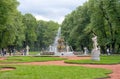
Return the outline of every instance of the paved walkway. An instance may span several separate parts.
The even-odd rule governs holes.
[[[116,65],[98,65],[84,64],[72,64],[64,63],[64,60],[59,60],[61,61],[55,61],[41,62],[34,62],[24,63],[21,64],[25,65],[53,65],[66,66],[82,66],[96,68],[100,68],[109,69],[113,71],[113,73],[109,74],[110,78],[105,78],[108,79],[120,79],[120,64]],[[83,59],[90,59],[90,57],[81,57],[71,56],[73,57],[69,56],[71,57],[63,57],[61,58],[66,58],[70,60],[74,60]]]

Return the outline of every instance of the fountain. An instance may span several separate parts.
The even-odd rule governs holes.
[[[71,47],[66,43],[65,45],[65,42],[63,38],[61,38],[61,27],[59,27],[57,34],[54,41],[53,45],[50,45],[49,48],[49,52],[54,52],[54,55],[57,56],[73,56],[74,55],[73,52],[72,47]]]

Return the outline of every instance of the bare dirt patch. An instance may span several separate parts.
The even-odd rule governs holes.
[[[69,60],[79,60],[86,59],[90,59],[90,56],[61,56],[61,58],[67,58]]]
[[[5,57],[0,57],[0,60],[5,60],[7,58]]]
[[[1,69],[0,67],[0,71],[6,71],[15,70],[17,68],[13,67],[2,67]]]

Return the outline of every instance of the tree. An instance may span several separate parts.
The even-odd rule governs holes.
[[[120,49],[120,16],[120,12],[119,7],[120,9],[120,4],[119,0],[90,0],[84,4],[82,5],[84,6],[80,6],[70,14],[68,14],[65,18],[65,19],[62,24],[62,32],[65,37],[66,40],[75,48],[79,48],[79,46],[83,47],[81,49],[85,46],[90,47],[88,48],[92,49],[91,45],[92,43],[91,38],[93,33],[97,35],[98,37],[98,43],[101,48],[101,52],[104,53],[105,53],[107,48],[109,48],[113,53],[117,53]]]
[[[0,48],[2,48],[7,47],[7,46],[12,44],[13,43],[15,39],[15,35],[14,30],[15,30],[15,26],[12,26],[12,25],[14,21],[15,16],[18,11],[17,10],[18,2],[15,0],[1,0],[0,3]]]
[[[36,46],[38,46],[40,49],[49,47],[49,45],[53,44],[55,37],[55,36],[57,32],[57,30],[59,26],[59,24],[52,21],[47,21],[49,22],[45,21],[39,20],[41,21],[38,21],[37,33],[37,37]]]
[[[13,30],[16,32],[14,32],[16,36],[15,39],[15,40],[13,44],[13,45],[18,46],[22,46],[22,44],[25,39],[25,31],[26,27],[24,25],[22,21],[23,21],[23,16],[19,11],[16,15],[15,19],[14,17],[14,21],[13,25],[17,28]]]
[[[116,38],[120,38],[119,37],[118,33],[119,35],[118,29],[120,32],[119,26],[120,28],[119,20],[120,22],[119,17],[120,17],[118,13],[119,11],[118,9],[119,5],[118,7],[119,0],[112,0],[114,1],[106,0],[98,0],[100,1],[95,0],[91,0],[88,2],[92,4],[88,4],[93,7],[89,7],[91,12],[91,21],[90,25],[91,25],[90,27],[92,32],[96,33],[99,38],[98,37],[99,41],[99,44],[104,52],[105,52],[106,48],[107,48],[111,49],[114,54],[115,50],[118,50],[114,48],[116,48],[117,41],[115,40],[119,40]]]
[[[36,41],[37,37],[36,33],[37,27],[37,22],[34,16],[30,14],[27,14],[23,15],[23,21],[25,28],[25,40],[23,46],[24,47],[26,47],[26,45],[31,45],[29,46],[33,45],[34,41]]]
[[[68,14],[62,24],[62,32],[64,37],[65,35],[65,38],[74,49],[75,50],[83,50],[84,47],[86,47],[90,48],[90,40],[91,42],[90,37],[86,32],[85,34],[84,30],[86,27],[90,22],[90,18],[88,12],[88,7],[86,2],[84,5],[85,6],[80,6],[70,14]]]

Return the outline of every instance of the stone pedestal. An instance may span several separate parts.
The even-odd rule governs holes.
[[[98,49],[93,49],[92,52],[91,56],[92,54],[91,59],[96,61],[100,61],[100,50]]]

